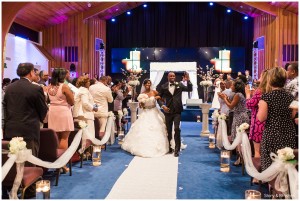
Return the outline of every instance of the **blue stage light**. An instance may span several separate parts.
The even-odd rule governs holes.
[[[112,18],[111,21],[114,22],[116,21],[115,18]]]
[[[215,4],[211,2],[210,1],[209,5],[212,6]]]
[[[231,10],[229,9],[227,9],[227,13],[231,13]]]
[[[244,19],[247,20],[248,18],[248,16],[244,16]]]
[[[129,11],[127,11],[127,15],[131,15],[131,12]]]
[[[146,8],[147,6],[147,4],[144,4],[143,7]]]

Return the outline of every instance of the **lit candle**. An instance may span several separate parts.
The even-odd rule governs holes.
[[[48,180],[43,180],[36,182],[36,199],[50,199],[50,181]]]
[[[230,170],[230,151],[224,150],[222,150],[221,153],[221,160],[220,167],[221,165],[220,170],[222,172],[229,172]]]
[[[245,199],[261,199],[261,193],[259,191],[255,190],[246,190],[245,193]]]

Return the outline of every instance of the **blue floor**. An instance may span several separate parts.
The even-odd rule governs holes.
[[[191,122],[182,122],[181,127],[183,143],[188,145],[186,149],[182,151],[179,160],[179,168],[177,192],[177,199],[244,199],[244,193],[246,189],[258,189],[258,186],[250,186],[250,178],[247,174],[243,176],[241,172],[241,167],[237,167],[231,166],[231,170],[228,174],[220,172],[219,149],[208,149],[208,138],[204,137],[200,137],[201,127],[201,123]],[[116,144],[112,146],[107,146],[107,150],[102,152],[102,165],[98,167],[93,167],[90,161],[84,161],[83,168],[79,168],[79,163],[73,164],[73,175],[64,174],[60,176],[59,182],[58,186],[53,186],[55,182],[55,177],[44,177],[44,179],[50,179],[52,184],[51,189],[51,199],[103,199],[107,196],[114,184],[133,158],[132,155],[121,150],[120,145]]]

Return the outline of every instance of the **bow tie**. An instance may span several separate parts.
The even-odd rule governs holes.
[[[170,86],[175,86],[175,84],[174,83],[170,83]]]

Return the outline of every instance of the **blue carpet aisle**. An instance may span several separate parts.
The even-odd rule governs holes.
[[[241,167],[231,166],[231,170],[228,174],[220,172],[220,161],[219,156],[220,151],[217,149],[208,149],[208,137],[200,137],[201,127],[201,123],[191,122],[181,122],[183,143],[188,145],[186,150],[182,151],[179,158],[178,169],[177,195],[177,199],[244,199],[244,193],[246,189],[258,189],[258,186],[250,186],[250,178],[246,173],[243,177],[241,173]],[[67,174],[61,175],[58,186],[51,186],[51,199],[105,199],[108,194],[117,180],[134,157],[130,154],[123,151],[118,144],[107,147],[107,150],[102,152],[102,165],[98,167],[93,167],[90,161],[84,161],[83,168],[79,168],[79,163],[73,164],[73,176]],[[51,184],[55,184],[55,177],[51,177]],[[45,179],[50,179],[46,177]]]

